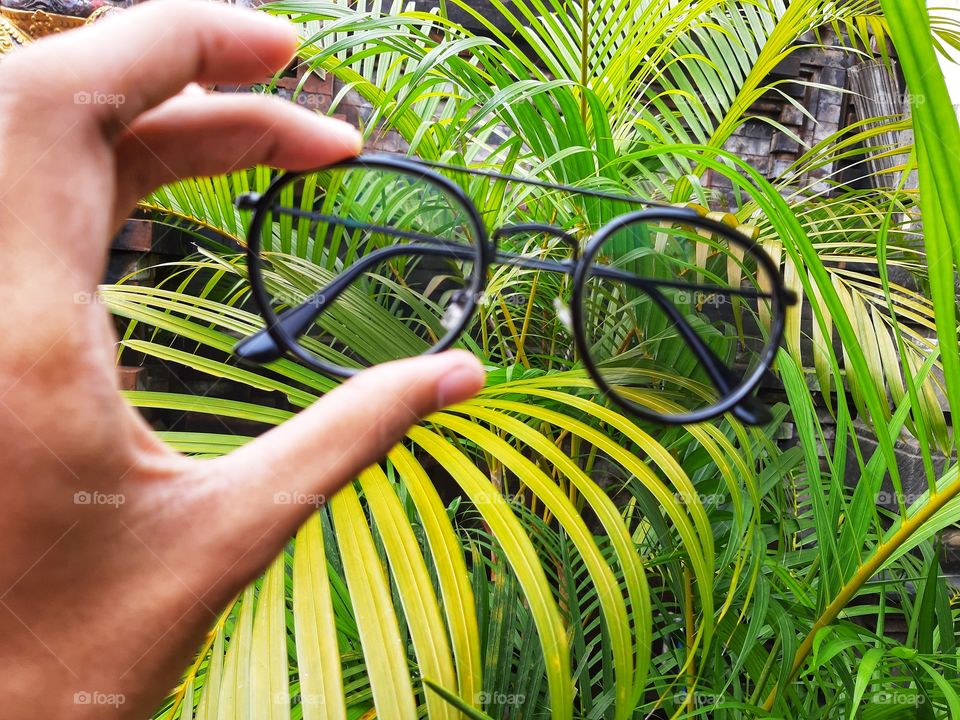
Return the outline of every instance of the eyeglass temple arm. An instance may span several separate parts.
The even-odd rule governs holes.
[[[277,317],[277,322],[291,339],[302,337],[326,307],[366,270],[381,260],[395,255],[412,254],[443,255],[468,260],[475,255],[470,247],[456,244],[443,244],[435,237],[404,232],[405,236],[431,243],[427,245],[398,245],[386,247],[369,254],[346,269],[331,283],[307,298],[299,305],[281,312]],[[720,288],[713,286],[647,279],[611,268],[596,266],[592,272],[601,277],[621,281],[649,293],[659,286],[706,292],[721,290],[727,293],[748,296],[756,294],[750,291]],[[260,364],[271,362],[281,357],[284,351],[275,342],[267,329],[263,329],[240,341],[232,350],[243,359]],[[576,263],[541,260],[505,253],[497,253],[496,261],[527,269],[573,274]],[[693,342],[703,343],[692,329],[687,335],[694,338]],[[660,300],[670,306],[678,317],[685,322],[673,306],[660,295]]]
[[[384,259],[395,255],[408,254],[415,250],[415,254],[467,256],[473,257],[469,247],[433,245],[412,246],[392,246],[375,251],[352,265],[332,282],[300,304],[279,314],[276,320],[293,340],[301,337],[324,310],[334,300],[369,267]],[[634,275],[599,266],[593,271],[600,276],[611,276],[629,283],[646,292],[678,328],[682,337],[704,367],[717,390],[722,394],[730,394],[740,382],[696,332],[674,305],[665,298],[652,282]],[[263,329],[240,341],[232,350],[239,358],[260,364],[275,361],[283,355],[283,350],[274,340],[267,329]],[[731,409],[734,416],[742,422],[752,425],[762,425],[773,419],[770,411],[755,398],[747,397]],[[572,273],[575,263],[546,261],[498,253],[498,260],[533,269]]]
[[[644,290],[677,327],[684,340],[694,353],[700,363],[706,370],[715,388],[723,395],[730,395],[735,391],[741,381],[702,339],[675,306],[665,298],[658,289],[651,287]],[[764,404],[752,396],[746,396],[731,409],[732,414],[740,421],[748,425],[758,426],[768,423],[773,419],[772,413]]]
[[[323,311],[341,295],[343,291],[370,267],[375,265],[381,260],[397,255],[419,254],[436,255],[450,255],[450,248],[440,245],[396,245],[383,248],[367,255],[347,268],[330,283],[317,292],[309,296],[299,305],[287,309],[277,315],[277,322],[291,339],[295,340],[304,335]],[[264,328],[238,342],[233,349],[233,353],[245,360],[259,364],[269,363],[282,357],[284,351],[274,340],[268,330]]]

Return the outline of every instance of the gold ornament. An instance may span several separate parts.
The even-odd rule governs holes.
[[[0,13],[19,28],[28,38],[37,39],[55,33],[83,26],[86,22],[86,18],[81,18],[47,12],[42,10],[30,11],[4,7],[0,7]]]
[[[46,12],[42,10],[32,11],[11,8],[0,6],[0,56],[28,44],[33,40],[52,34],[81,27],[121,10],[121,8],[106,6],[98,8],[88,18],[84,18]]]
[[[19,27],[0,14],[0,56],[27,44],[30,42],[30,38],[18,28]]]

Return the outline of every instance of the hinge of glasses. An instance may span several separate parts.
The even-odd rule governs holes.
[[[261,199],[261,195],[259,193],[251,192],[246,192],[237,196],[234,202],[235,206],[239,209],[246,210],[255,210]]]

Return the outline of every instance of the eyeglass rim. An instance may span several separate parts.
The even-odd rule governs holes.
[[[248,268],[248,279],[254,299],[265,322],[268,333],[275,343],[315,370],[341,378],[350,378],[365,368],[352,368],[328,363],[302,346],[278,320],[263,279],[261,255],[261,233],[264,220],[276,197],[283,188],[301,178],[316,172],[343,169],[383,169],[411,174],[448,192],[462,205],[468,216],[477,239],[474,244],[476,251],[466,303],[461,321],[421,355],[438,354],[450,348],[460,338],[476,309],[478,299],[486,284],[485,280],[491,259],[488,233],[477,208],[458,184],[414,162],[388,156],[359,156],[332,165],[299,172],[286,172],[275,178],[257,200],[247,237],[246,253]]]
[[[643,210],[616,217],[597,231],[588,242],[574,272],[572,284],[571,315],[575,341],[580,349],[580,357],[593,381],[606,397],[622,408],[646,420],[677,425],[695,424],[716,418],[741,404],[753,393],[772,366],[784,337],[786,307],[791,304],[780,270],[761,246],[724,224],[701,216],[690,209],[673,207]],[[589,272],[595,258],[601,247],[616,233],[631,224],[656,222],[662,220],[688,222],[707,228],[742,248],[761,264],[773,282],[770,331],[756,367],[747,378],[743,379],[734,391],[717,402],[695,411],[670,415],[656,413],[618,394],[604,379],[596,362],[589,352],[584,314],[584,295]]]
[[[654,207],[620,215],[602,226],[590,239],[577,260],[572,277],[571,315],[575,345],[589,375],[599,390],[617,405],[644,420],[672,425],[693,424],[713,419],[735,408],[750,396],[771,368],[784,336],[786,307],[791,303],[791,297],[785,286],[782,273],[762,247],[726,225],[702,216],[692,210],[652,202]],[[742,248],[761,264],[773,280],[770,334],[756,368],[735,390],[718,402],[696,411],[674,415],[662,415],[621,396],[604,379],[597,364],[589,354],[583,308],[583,294],[588,271],[600,248],[613,234],[634,223],[655,221],[659,219],[688,222],[706,227]],[[469,285],[467,303],[459,323],[421,355],[434,355],[449,349],[462,335],[476,310],[479,296],[486,287],[486,276],[496,251],[478,210],[461,186],[435,171],[440,168],[461,171],[470,169],[386,155],[363,155],[320,168],[283,173],[274,179],[255,203],[247,240],[248,279],[254,299],[266,324],[266,330],[275,343],[311,368],[337,377],[350,378],[365,368],[351,368],[328,363],[301,345],[278,320],[263,279],[260,253],[263,222],[276,197],[285,186],[313,173],[341,169],[381,169],[410,174],[447,192],[463,206],[476,234],[474,267]],[[614,200],[648,204],[645,200],[587,190],[586,195]],[[483,172],[482,176],[526,183],[526,178]],[[580,193],[577,187],[536,182],[538,186]]]

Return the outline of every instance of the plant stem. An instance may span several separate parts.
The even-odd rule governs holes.
[[[810,653],[816,635],[819,631],[833,622],[861,588],[879,569],[893,553],[950,501],[960,493],[960,478],[934,497],[913,516],[905,520],[889,540],[880,544],[872,557],[853,575],[819,617],[805,637],[796,653],[789,676],[790,681],[794,678]],[[764,704],[764,710],[771,711],[778,695],[779,686],[774,686]]]
[[[589,19],[587,5],[587,0],[581,0],[581,39],[580,80],[581,87],[580,96],[580,107],[581,119],[585,124],[587,112],[586,92],[588,80],[588,55]]]
[[[693,712],[695,708],[696,668],[692,649],[695,645],[695,637],[692,577],[690,570],[684,565],[683,575],[684,579],[686,639],[686,644],[688,655],[687,664],[687,690],[685,702],[688,711]]]

